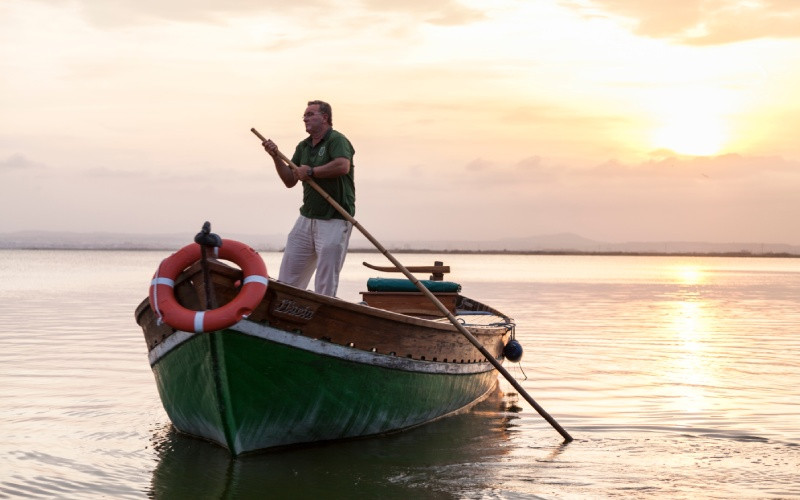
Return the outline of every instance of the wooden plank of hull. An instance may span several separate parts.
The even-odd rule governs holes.
[[[496,373],[489,363],[460,364],[427,362],[370,353],[298,335],[244,320],[231,329],[219,332],[183,335],[181,340],[155,349],[151,361],[164,408],[179,431],[215,442],[238,454],[279,446],[383,434],[420,425],[468,407],[482,399],[497,383]]]

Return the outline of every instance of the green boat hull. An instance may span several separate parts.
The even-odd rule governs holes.
[[[490,363],[444,363],[411,359],[369,352],[299,335],[262,324],[245,320],[228,329],[206,333],[179,332],[150,353],[150,360],[164,408],[178,431],[215,442],[229,449],[233,455],[282,446],[384,434],[417,426],[470,407],[488,394],[497,384],[497,373]]]

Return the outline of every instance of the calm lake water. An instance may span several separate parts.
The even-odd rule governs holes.
[[[397,435],[256,455],[233,460],[219,447],[176,434],[160,404],[142,335],[132,316],[134,309],[145,296],[154,269],[168,251],[0,251],[0,498],[549,498],[800,498],[800,259],[575,256],[397,255],[405,265],[431,264],[436,257],[452,267],[451,279],[462,284],[464,294],[489,304],[515,318],[525,353],[520,364],[506,364],[526,390],[576,439],[568,445],[508,384],[472,411]],[[339,297],[358,302],[367,278],[378,275],[360,263],[387,264],[380,254],[349,254]],[[281,254],[261,253],[272,273],[277,273]]]

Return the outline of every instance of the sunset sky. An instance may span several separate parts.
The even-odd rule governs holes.
[[[250,127],[273,139],[289,157],[304,133],[301,116],[308,99],[324,99],[333,105],[334,127],[349,136],[356,149],[357,218],[377,239],[491,239],[568,232],[607,242],[671,240],[800,244],[800,3],[795,0],[594,0],[534,1],[512,0],[297,0],[3,0],[0,4],[0,233],[30,230],[194,234],[206,219],[217,233],[285,234],[296,219],[301,190],[284,188]]]

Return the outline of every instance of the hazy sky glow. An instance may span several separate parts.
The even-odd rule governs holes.
[[[568,232],[603,241],[704,240],[800,244],[800,139],[800,5],[794,0],[625,0],[537,2],[518,0],[421,1],[279,0],[2,0],[0,14],[0,232],[28,230],[101,231],[148,233],[195,232],[205,219],[220,233],[286,233],[297,214],[301,192],[284,188],[250,127],[274,139],[287,155],[304,134],[301,116],[308,99],[325,99],[333,105],[335,126],[356,145],[357,219],[379,239],[484,239]]]

